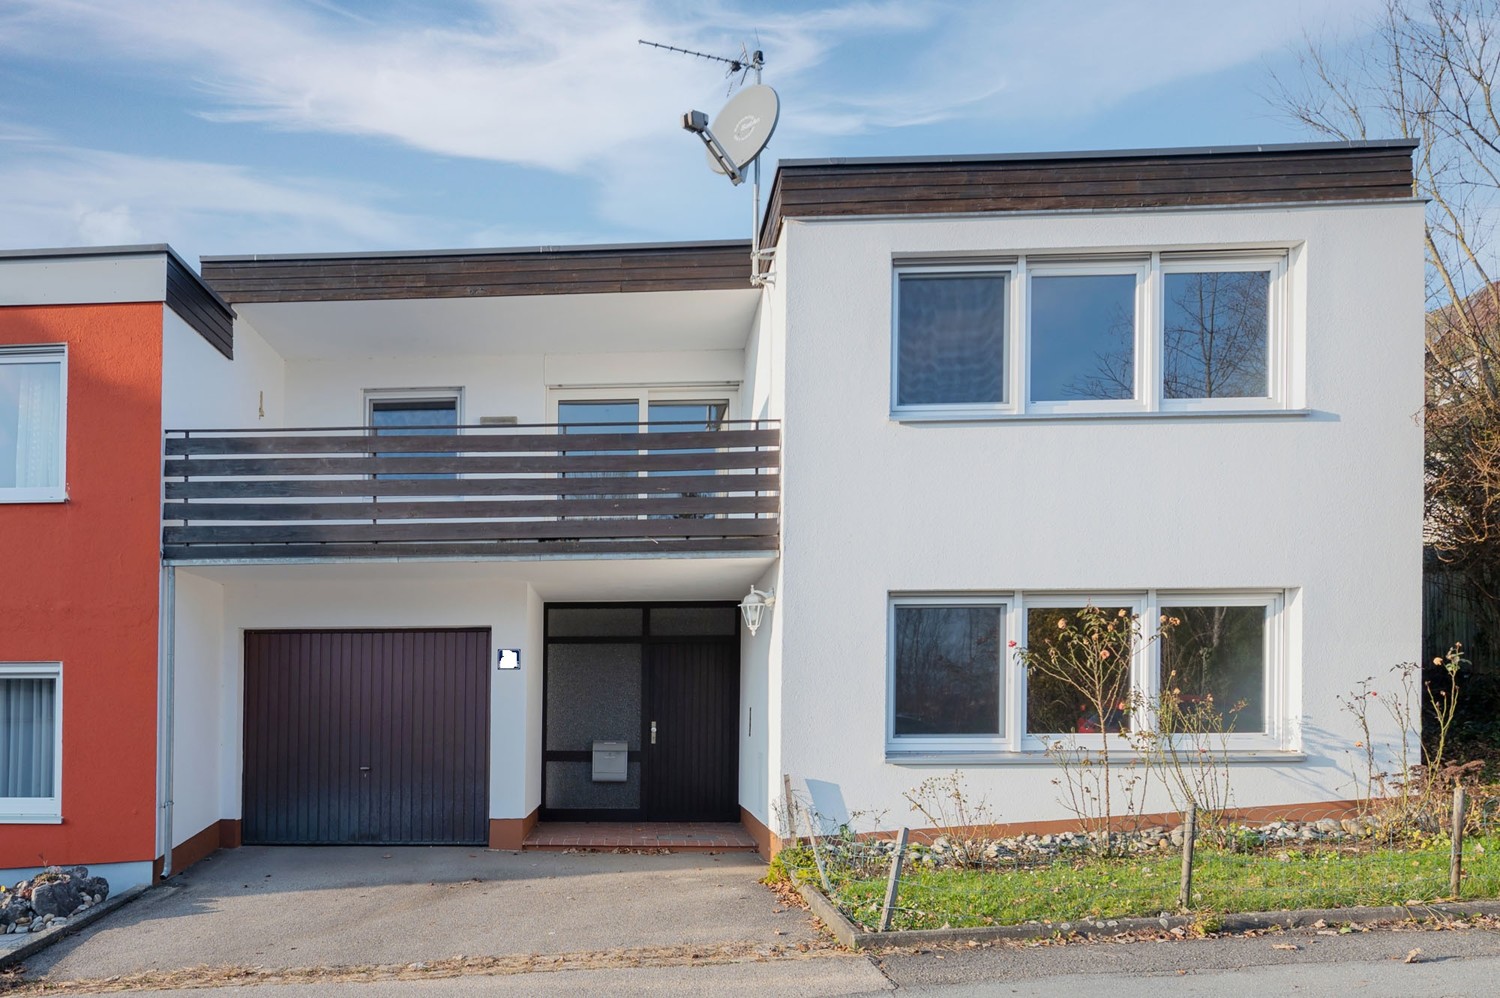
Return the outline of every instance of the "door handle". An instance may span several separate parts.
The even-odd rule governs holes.
[[[650,724],[650,743],[654,746],[657,742],[657,722],[653,720]]]
[[[369,772],[372,768],[368,766],[361,766],[359,768],[361,772]]]

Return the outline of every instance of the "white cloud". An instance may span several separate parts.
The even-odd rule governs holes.
[[[839,137],[965,119],[980,127],[1082,118],[1153,88],[1250,62],[1293,43],[1313,17],[1333,25],[1356,21],[1384,0],[1263,0],[1253,5],[1174,0],[902,3],[895,0],[830,0],[812,9],[751,8],[721,0],[459,0],[440,11],[429,5],[364,7],[330,0],[11,0],[0,8],[0,50],[110,65],[171,82],[204,117],[223,123],[382,139],[418,150],[561,172],[593,182],[596,217],[618,229],[656,232],[667,217],[693,234],[749,231],[745,200],[704,170],[698,146],[676,126],[688,106],[712,112],[726,95],[718,69],[693,58],[641,48],[639,37],[725,54],[758,37],[768,56],[767,79],[783,93],[783,119],[772,155],[837,155]],[[412,236],[412,222],[379,207],[387,192],[348,192],[328,182],[261,178],[233,166],[179,162],[144,170],[138,157],[117,177],[106,153],[75,152],[58,167],[32,150],[0,173],[0,211],[72,229],[72,238],[95,240],[111,234],[148,238],[253,204],[234,236],[236,245],[282,238],[282,246],[392,245]],[[428,246],[445,237],[468,245],[509,229],[435,233],[429,224],[413,241]],[[68,198],[62,175],[85,192]]]
[[[262,178],[241,166],[105,152],[27,138],[8,140],[0,167],[0,242],[9,247],[169,242],[191,259],[198,252],[222,252],[225,230],[234,230],[236,246],[246,252],[295,249],[306,251],[343,249],[351,245],[399,246],[430,242],[436,223],[411,217],[380,207],[388,192],[293,177]]]

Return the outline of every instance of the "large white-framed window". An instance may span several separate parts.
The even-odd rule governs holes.
[[[968,594],[947,596],[898,596],[891,599],[888,615],[888,681],[887,744],[890,749],[914,751],[1005,751],[1013,745],[1013,685],[1009,663],[1014,601],[1002,596]]]
[[[55,663],[0,663],[0,823],[55,822],[61,820],[62,739],[62,665]]]
[[[1291,308],[1289,248],[1259,250],[1158,251],[1090,257],[1032,254],[991,262],[897,263],[893,277],[891,413],[898,420],[1261,412],[1290,408]]]
[[[1083,261],[1023,261],[1025,275],[1027,412],[1049,414],[1144,411],[1148,395],[1149,353],[1144,335],[1151,263],[1137,258]]]
[[[1014,337],[1016,265],[1001,264],[914,266],[897,268],[893,282],[892,401],[893,411],[978,416],[1015,411]]]
[[[65,345],[43,345],[22,347],[0,347],[0,502],[56,502],[65,500],[67,358]]]
[[[1162,590],[1131,591],[892,594],[888,600],[886,749],[890,756],[990,752],[997,758],[1043,754],[1051,743],[1097,749],[1107,732],[1124,735],[1135,729],[1156,730],[1155,706],[1165,690],[1187,708],[1215,713],[1219,721],[1210,740],[1232,752],[1291,751],[1287,592],[1279,590]],[[1071,688],[1025,669],[1018,650],[1041,647],[1062,623],[1077,627],[1077,612],[1086,605],[1139,621],[1144,639],[1129,660],[1117,662],[1119,701],[1102,717]]]
[[[1165,411],[1215,411],[1283,408],[1288,395],[1289,303],[1286,254],[1183,254],[1161,254],[1158,260],[1157,311],[1160,318],[1160,406]]]

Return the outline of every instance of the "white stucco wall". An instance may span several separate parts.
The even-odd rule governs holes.
[[[287,426],[355,426],[365,424],[365,391],[373,389],[462,389],[460,421],[477,424],[483,417],[513,417],[521,424],[555,422],[555,398],[572,387],[590,390],[602,385],[738,386],[744,376],[744,355],[742,350],[708,350],[665,353],[614,353],[551,355],[540,353],[485,356],[373,357],[287,362]]]
[[[175,669],[173,800],[172,845],[178,845],[220,820],[223,779],[219,763],[224,735],[223,717],[226,669],[222,653],[224,617],[224,586],[180,568],[176,573],[176,599],[174,651]]]
[[[887,810],[889,825],[910,821],[901,793],[942,769],[887,762],[885,753],[887,608],[890,593],[1263,588],[1292,592],[1290,670],[1301,760],[1238,765],[1233,786],[1242,806],[1351,797],[1347,755],[1358,736],[1334,696],[1419,654],[1422,358],[1422,206],[1399,201],[1376,205],[1019,215],[933,220],[787,222],[777,295],[785,294],[784,551],[776,617],[785,663],[780,693],[780,767],[851,810]],[[1306,415],[1021,421],[942,425],[902,424],[889,417],[893,259],[1228,247],[1291,247],[1295,335],[1305,338]],[[1011,821],[1063,818],[1049,767],[1000,760],[965,767],[969,784]],[[1382,739],[1400,737],[1393,724],[1383,724]]]
[[[234,359],[227,358],[171,310],[165,308],[163,350],[163,427],[167,429],[281,427],[286,368],[282,359],[244,319],[237,319],[234,330]]]

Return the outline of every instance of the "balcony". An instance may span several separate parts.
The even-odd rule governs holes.
[[[163,558],[176,564],[369,559],[493,559],[620,556],[663,557],[775,552],[779,542],[780,424],[760,420],[731,422],[716,430],[646,424],[592,424],[585,429],[552,425],[451,427],[378,435],[368,427],[267,430],[169,430],[165,439]]]

